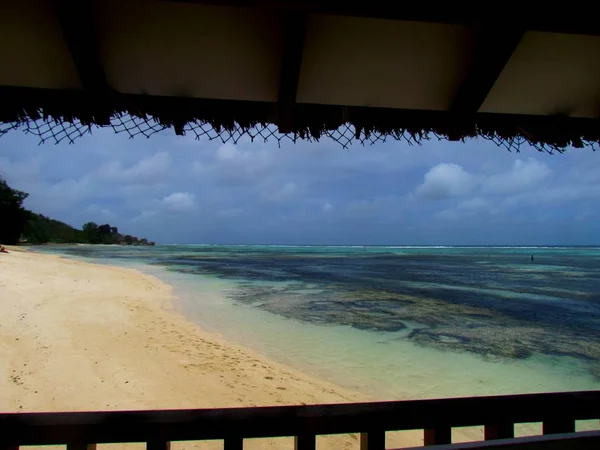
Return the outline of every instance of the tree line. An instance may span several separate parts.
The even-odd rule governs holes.
[[[64,223],[27,210],[22,205],[24,200],[28,197],[27,193],[12,188],[0,177],[0,243],[10,245],[25,241],[32,244],[61,243],[113,244],[126,245],[155,245],[155,243],[146,239],[119,233],[118,229],[108,224],[98,225],[92,221],[84,224],[81,230]]]
[[[93,222],[89,222],[85,224],[84,223],[82,231],[88,243],[95,244],[108,244],[131,245],[155,245],[155,243],[144,238],[140,238],[129,235],[123,235],[119,232],[117,227],[113,227],[109,224],[98,225]]]

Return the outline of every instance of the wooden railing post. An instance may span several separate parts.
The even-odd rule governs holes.
[[[485,440],[499,440],[480,444],[481,448],[506,446],[502,439],[510,440],[515,434],[515,423],[543,423],[544,442],[563,439],[559,434],[574,435],[576,420],[599,420],[600,391],[530,394],[524,395],[343,404],[156,411],[32,413],[0,413],[0,450],[21,450],[24,446],[66,445],[66,450],[95,450],[96,445],[88,442],[111,443],[144,442],[148,450],[170,450],[170,442],[186,441],[223,440],[225,450],[243,450],[245,438],[262,438],[295,437],[295,450],[315,450],[318,435],[360,433],[361,450],[384,450],[387,430],[399,431],[424,429],[424,445],[452,445],[452,427],[483,426]],[[526,448],[540,448],[536,443]]]
[[[426,429],[424,431],[424,445],[426,446],[446,444],[451,444],[451,427],[438,427],[440,428]]]
[[[514,424],[510,423],[504,423],[500,424],[486,424],[484,427],[484,439],[487,440],[505,439],[514,438]]]
[[[152,440],[147,442],[146,447],[147,450],[170,450],[170,443],[169,441],[159,440]]]
[[[558,419],[554,420],[548,420],[543,422],[543,434],[545,435],[552,434],[571,433],[575,432],[575,421],[571,419]]]
[[[4,444],[0,443],[0,450],[19,450],[19,446]]]
[[[96,450],[96,444],[95,444],[70,443],[66,445],[67,450]]]
[[[294,437],[294,450],[316,450],[316,436],[313,434],[302,434]]]
[[[360,450],[385,450],[385,431],[381,430],[372,430],[360,433]]]
[[[237,436],[230,436],[225,438],[224,440],[224,444],[223,449],[226,450],[243,450],[243,437],[239,436],[235,435]]]

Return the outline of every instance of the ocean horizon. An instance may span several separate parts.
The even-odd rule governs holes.
[[[600,248],[600,244],[560,245],[558,244],[554,245],[516,244],[512,245],[500,244],[481,245],[469,244],[245,244],[223,243],[156,243],[160,246],[192,246],[215,247],[291,247],[289,248],[302,247],[349,248],[366,248],[370,247],[379,248],[525,248]],[[103,245],[101,244],[78,244],[81,245]],[[118,244],[108,244],[112,246]],[[62,244],[52,244],[55,245],[64,245]]]
[[[172,244],[152,247],[102,246],[88,245],[43,247],[39,250],[104,263],[132,267],[155,276],[173,286],[181,313],[202,327],[258,351],[275,360],[379,399],[421,398],[600,389],[600,246],[530,245],[328,245]]]

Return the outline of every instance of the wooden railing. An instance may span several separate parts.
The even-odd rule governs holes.
[[[410,430],[424,430],[424,445],[451,444],[451,428],[483,425],[485,442],[477,444],[459,444],[448,448],[497,448],[553,450],[557,448],[600,449],[600,432],[575,433],[575,420],[600,419],[600,391],[578,392],[386,402],[300,406],[110,412],[30,413],[0,414],[0,450],[17,450],[20,445],[46,445],[67,444],[67,450],[90,450],[97,443],[115,443],[146,442],[148,450],[168,450],[171,441],[223,440],[225,450],[241,450],[244,438],[260,438],[294,436],[296,450],[316,449],[316,435],[359,433],[361,450],[385,449],[385,431]],[[543,436],[525,439],[514,439],[514,423],[543,422]]]

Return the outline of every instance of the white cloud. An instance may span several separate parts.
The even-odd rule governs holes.
[[[236,145],[227,143],[218,148],[211,160],[207,161],[199,161],[197,160],[192,163],[192,171],[198,175],[210,175],[214,176],[221,182],[228,185],[239,185],[250,184],[262,181],[268,174],[273,166],[273,162],[271,157],[271,153],[265,149],[247,151],[239,149]]]
[[[51,185],[44,188],[44,192],[39,192],[39,197],[45,201],[54,203],[54,206],[66,209],[75,203],[85,198],[94,192],[94,187],[90,177],[86,176],[79,179],[67,179]]]
[[[297,185],[293,182],[286,182],[282,187],[272,188],[267,188],[263,193],[263,197],[268,200],[274,202],[281,202],[289,199],[297,193],[299,189]]]
[[[478,211],[490,208],[489,202],[479,197],[469,200],[464,201],[458,204],[457,209],[468,212],[473,211]]]
[[[454,220],[463,217],[474,217],[483,214],[496,214],[504,209],[527,203],[535,204],[544,201],[548,202],[560,199],[577,198],[581,196],[581,190],[566,185],[559,187],[548,187],[546,182],[552,176],[552,172],[546,164],[531,158],[524,160],[516,159],[509,170],[491,175],[483,175],[471,174],[458,165],[454,164],[439,164],[430,169],[426,174],[423,183],[416,188],[415,195],[422,198],[435,200],[462,197],[477,192],[479,196],[466,200],[461,201],[452,206],[433,215],[438,218]]]
[[[502,203],[503,206],[510,207],[525,205],[533,205],[548,204],[557,205],[565,203],[571,203],[586,200],[595,200],[600,198],[600,185],[588,185],[566,184],[553,187],[548,187],[521,193],[506,198]]]
[[[435,217],[448,220],[454,220],[463,217],[474,217],[482,213],[489,213],[493,210],[491,204],[486,200],[476,196],[475,198],[458,203],[455,209],[445,209],[435,214]]]
[[[6,158],[0,156],[0,176],[6,179],[9,184],[15,181],[22,183],[30,180],[34,180],[38,177],[42,164],[42,160],[38,155],[32,158],[20,161],[15,161],[13,162]]]
[[[517,195],[521,193],[527,193],[536,192],[553,173],[545,163],[530,158],[526,160],[516,160],[508,171],[487,176],[483,175],[475,175],[468,172],[461,166],[449,163],[439,164],[430,169],[425,175],[423,183],[416,188],[415,195],[420,198],[436,200],[465,196],[476,191],[489,196],[506,195]],[[489,199],[479,197],[463,202],[456,207],[463,212],[469,210],[490,209]],[[508,197],[504,202],[520,202],[521,199]]]
[[[298,188],[296,184],[292,182],[287,182],[283,187],[280,192],[283,195],[291,195],[296,192]]]
[[[573,167],[568,170],[565,177],[569,181],[580,184],[585,184],[600,185],[600,161],[595,154],[594,159],[586,161],[586,164],[582,164],[579,166]]]
[[[191,211],[197,208],[194,195],[190,193],[186,192],[177,192],[164,197],[161,201],[162,206],[166,209],[170,211],[177,212],[186,212]]]
[[[519,159],[514,162],[510,171],[488,177],[484,182],[482,188],[484,192],[494,194],[506,194],[517,193],[537,188],[543,181],[550,177],[552,172],[545,163],[530,158],[524,161]]]
[[[435,217],[447,220],[454,220],[459,218],[462,216],[457,212],[449,209],[445,209],[435,214],[434,217]]]
[[[216,155],[217,160],[224,161],[228,161],[245,160],[249,158],[249,152],[243,152],[238,150],[234,144],[227,143],[218,148]]]
[[[193,161],[191,165],[192,169],[192,172],[197,175],[201,175],[209,171],[211,167],[199,161]]]
[[[152,156],[141,160],[129,168],[124,168],[121,162],[117,161],[112,161],[100,167],[97,173],[100,178],[105,180],[122,182],[130,184],[154,184],[163,181],[168,170],[171,164],[171,158],[169,154],[165,152],[159,152]]]
[[[592,159],[585,164],[570,169],[563,174],[559,172],[552,172],[548,167],[543,167],[533,170],[534,176],[530,178],[537,183],[531,182],[531,186],[527,189],[523,188],[504,199],[500,205],[506,208],[529,205],[557,205],[575,203],[582,201],[597,201],[600,197],[600,166],[597,159]],[[546,166],[542,163],[538,163],[530,160],[530,166],[540,165]]]
[[[95,220],[112,220],[117,218],[117,214],[108,208],[104,208],[100,206],[95,204],[91,204],[86,208],[86,212],[90,213]]]
[[[149,219],[157,215],[157,212],[152,210],[147,210],[149,211],[144,211],[137,216],[132,219],[131,220],[132,223],[141,223],[145,222]]]
[[[476,184],[476,178],[471,174],[464,170],[460,165],[449,163],[444,163],[436,165],[425,174],[423,183],[416,188],[415,195],[421,198],[433,200],[437,200],[460,196],[467,194],[472,191]]]

